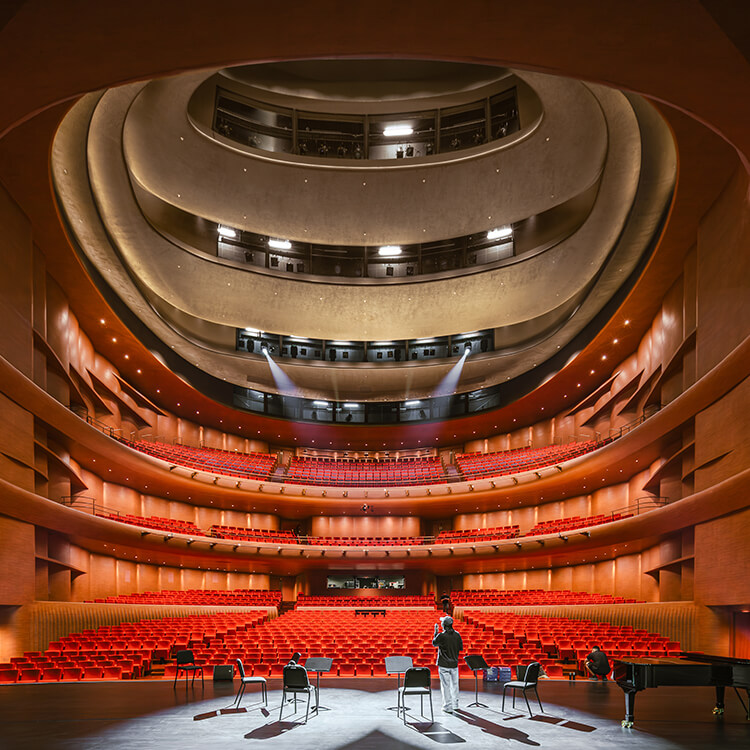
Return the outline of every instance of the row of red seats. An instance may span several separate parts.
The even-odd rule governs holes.
[[[345,486],[392,486],[439,483],[448,481],[441,458],[434,456],[405,459],[358,461],[301,457],[292,457],[286,471],[284,482],[302,484]]]
[[[681,652],[680,643],[665,636],[628,626],[620,626],[605,622],[567,618],[551,618],[535,615],[519,615],[511,613],[477,612],[466,610],[462,624],[463,630],[482,641],[491,653],[498,648],[505,650],[541,650],[545,655],[543,659],[553,659],[562,663],[580,663],[594,646],[599,646],[610,658],[655,657],[673,656]]]
[[[504,539],[515,538],[519,536],[519,525],[511,525],[502,527],[492,527],[477,529],[469,529],[446,531],[441,531],[434,540],[434,543],[445,543],[460,542],[481,541],[487,539]]]
[[[192,522],[166,518],[155,516],[145,517],[129,514],[103,513],[97,513],[99,516],[124,523],[159,530],[183,534],[202,536],[206,533]]]
[[[175,533],[243,541],[256,541],[270,543],[284,543],[341,546],[402,546],[406,545],[455,543],[510,539],[519,537],[554,533],[592,526],[630,517],[632,514],[615,513],[607,515],[602,514],[584,518],[558,519],[539,523],[526,533],[520,534],[518,525],[448,531],[442,531],[433,539],[426,537],[386,537],[342,536],[319,537],[309,536],[299,537],[291,530],[250,529],[234,526],[212,525],[207,532],[190,522],[158,517],[145,517],[130,515],[109,514],[96,515],[133,525]]]
[[[291,653],[300,650],[304,656],[327,656],[334,659],[333,676],[384,676],[384,657],[396,654],[411,656],[416,666],[434,665],[433,626],[439,614],[433,609],[388,609],[383,617],[361,617],[351,608],[345,610],[302,608],[268,621],[264,616],[243,613],[169,618],[110,626],[67,636],[51,644],[45,652],[29,652],[0,666],[0,682],[70,679],[137,678],[149,673],[152,661],[169,659],[177,649],[192,648],[199,665],[228,664],[241,657],[252,675],[279,676]],[[680,644],[658,634],[606,622],[467,610],[456,626],[464,641],[464,653],[481,653],[490,665],[510,665],[538,659],[550,675],[561,675],[563,665],[578,665],[596,644],[612,658],[673,655],[680,652]],[[165,677],[174,676],[175,664],[166,665]],[[471,674],[462,662],[462,674]]]
[[[410,537],[357,537],[306,537],[306,543],[310,545],[337,546],[410,546],[421,544],[423,540]]]
[[[200,649],[205,646],[215,649],[223,647],[226,642],[246,643],[254,640],[251,631],[266,619],[266,613],[243,612],[208,615],[195,615],[179,618],[173,617],[107,626],[72,634],[50,643],[44,652],[27,652],[21,657],[11,658],[10,662],[0,664],[0,683],[28,682],[91,679],[135,679],[149,674],[153,663],[171,658],[177,650],[188,648]]]
[[[112,603],[137,603],[160,604],[248,606],[278,606],[281,601],[281,591],[242,589],[232,590],[170,590],[152,591],[107,597],[106,599],[96,599],[95,602]]]
[[[304,657],[327,656],[334,660],[331,676],[385,676],[384,658],[394,654],[410,656],[416,666],[430,666],[435,664],[435,650],[431,643],[438,612],[422,610],[388,610],[385,616],[369,618],[358,616],[351,610],[320,610],[301,608],[263,624],[254,631],[256,644],[244,648],[242,657],[248,671],[263,676],[279,676],[291,652],[300,651]],[[595,644],[599,645],[612,657],[673,655],[680,652],[680,644],[660,635],[627,627],[576,619],[510,615],[502,613],[467,612],[464,620],[455,624],[464,641],[464,653],[482,654],[489,664],[508,666],[533,660],[540,661],[549,676],[562,676],[563,666],[575,668]],[[471,675],[470,671],[462,661],[460,668],[461,675]]]
[[[505,590],[488,589],[484,590],[464,590],[451,592],[451,601],[456,606],[481,606],[504,605],[510,606],[568,604],[604,604],[633,603],[637,600],[603,594],[562,590],[544,590],[540,589],[518,590]]]
[[[436,456],[414,458],[360,461],[303,457],[292,457],[282,480],[287,483],[340,486],[393,486],[444,483],[448,481],[442,460]],[[267,480],[276,467],[276,456],[271,454],[245,453],[144,441],[123,440],[126,444],[139,451],[176,464],[212,473],[262,480]],[[586,454],[604,445],[607,441],[586,441],[586,442],[547,446],[540,448],[523,448],[500,452],[457,454],[456,459],[457,468],[464,479],[505,475],[552,465]]]
[[[196,448],[179,444],[175,445],[146,441],[130,441],[122,439],[125,443],[136,450],[172,463],[207,472],[260,480],[267,479],[276,466],[277,459],[275,455],[259,453],[244,453],[208,448]]]
[[[575,530],[581,528],[598,525],[626,518],[632,517],[631,513],[613,513],[611,514],[599,514],[594,516],[584,517],[574,517],[550,520],[537,523],[532,529],[526,532],[525,536],[531,536]]]
[[[241,527],[220,525],[214,524],[209,528],[208,535],[218,538],[268,542],[273,543],[298,543],[298,539],[294,532],[290,530],[282,530],[250,529]]]
[[[546,446],[539,448],[524,448],[488,453],[456,454],[456,464],[462,476],[467,480],[491,476],[498,476],[517,473],[553,465],[585,454],[603,446],[605,442],[587,441],[586,442]]]

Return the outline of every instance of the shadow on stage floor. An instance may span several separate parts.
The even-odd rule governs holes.
[[[632,750],[670,750],[727,747],[750,747],[750,725],[737,701],[729,702],[724,717],[713,717],[713,689],[704,687],[650,689],[640,694],[634,729],[620,727],[624,712],[623,692],[614,684],[546,680],[538,686],[545,712],[532,704],[530,716],[525,706],[502,711],[502,688],[491,684],[479,686],[483,706],[471,706],[475,687],[461,692],[460,709],[452,714],[441,713],[439,687],[433,686],[434,722],[421,715],[418,702],[409,709],[406,722],[392,710],[396,697],[395,680],[355,679],[322,681],[320,697],[322,711],[311,711],[305,724],[305,700],[285,707],[282,721],[278,721],[281,695],[279,680],[269,680],[268,705],[263,705],[258,692],[248,690],[239,708],[234,705],[235,687],[231,683],[179,684],[176,688],[168,681],[135,681],[14,685],[0,686],[0,746],[5,750],[92,750],[125,748],[135,750],[158,747],[162,750],[215,745],[227,749],[261,747],[271,750],[381,750],[410,750],[434,748],[436,744],[465,745],[475,750],[503,748],[548,747],[557,750],[578,750],[584,744]]]

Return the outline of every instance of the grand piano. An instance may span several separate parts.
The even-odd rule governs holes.
[[[730,687],[734,689],[750,721],[750,660],[688,652],[683,652],[678,657],[614,660],[613,679],[624,692],[626,712],[622,727],[632,727],[634,723],[634,707],[636,693],[647,688],[662,686],[714,686],[716,691],[716,704],[712,712],[717,715],[723,714],[725,688]],[[745,689],[748,700],[747,706],[738,690]]]

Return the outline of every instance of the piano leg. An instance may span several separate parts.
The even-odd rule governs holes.
[[[716,691],[716,704],[713,710],[713,715],[724,715],[725,705],[724,701],[725,697],[725,686],[721,685],[716,685],[715,689]]]
[[[626,710],[625,719],[621,722],[621,726],[625,728],[632,728],[634,724],[634,707],[636,694],[638,691],[636,688],[620,684],[620,687],[623,689],[625,698],[625,706]]]

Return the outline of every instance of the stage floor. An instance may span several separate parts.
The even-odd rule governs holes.
[[[480,684],[479,700],[489,707],[467,707],[474,699],[473,680],[463,680],[459,713],[442,714],[438,681],[433,682],[434,725],[419,715],[419,697],[408,697],[408,727],[390,709],[396,702],[395,679],[322,679],[321,705],[327,707],[303,725],[305,700],[299,701],[296,715],[291,704],[285,708],[283,720],[279,723],[280,680],[269,680],[268,717],[262,713],[256,686],[249,686],[240,711],[231,711],[236,684],[206,682],[204,687],[164,681],[133,681],[0,685],[0,747],[4,750],[61,748],[81,750],[158,748],[162,750],[217,747],[223,749],[260,747],[283,750],[357,750],[434,748],[436,744],[466,745],[474,750],[503,747],[543,747],[566,750],[585,746],[634,750],[670,750],[680,748],[750,748],[750,726],[734,693],[727,691],[727,711],[723,719],[713,717],[714,690],[706,687],[649,689],[637,695],[635,728],[623,729],[620,724],[624,714],[623,692],[614,684],[583,681],[540,681],[539,690],[545,713],[529,697],[534,715],[531,719],[520,695],[513,710],[508,699],[505,712],[501,712],[501,686]]]

